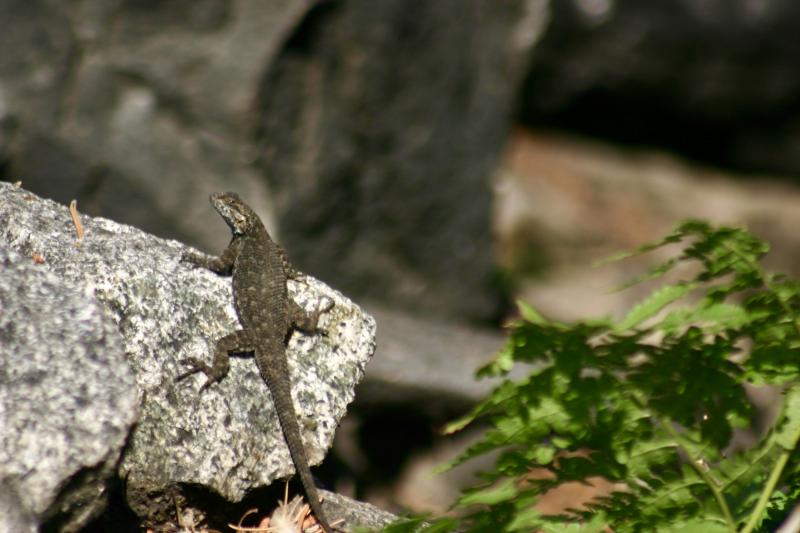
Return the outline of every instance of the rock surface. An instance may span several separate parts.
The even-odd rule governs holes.
[[[458,323],[396,311],[374,303],[370,303],[365,306],[381,325],[377,335],[376,358],[370,366],[364,381],[359,387],[359,401],[369,405],[403,404],[411,406],[419,413],[438,419],[443,416],[453,417],[467,410],[486,396],[497,385],[497,380],[474,378],[477,369],[492,359],[505,343],[505,335],[491,330],[481,330]]]
[[[40,525],[48,530],[77,531],[105,508],[106,485],[115,474],[116,466],[129,432],[137,417],[139,399],[132,372],[125,359],[122,340],[112,319],[83,286],[55,275],[47,264],[41,263],[29,253],[22,255],[7,249],[14,244],[4,237],[0,243],[0,494],[0,531],[37,531]],[[3,226],[16,225],[15,232],[36,232],[38,228],[26,225],[17,217],[7,218],[5,199],[10,187],[4,186],[0,191]],[[26,208],[39,208],[37,202],[22,201]],[[22,199],[25,192],[15,191]]]
[[[281,227],[289,249],[302,268],[331,280],[343,290],[419,312],[476,320],[497,318],[500,300],[493,284],[490,223],[491,198],[487,179],[497,164],[512,118],[515,94],[527,67],[528,57],[545,25],[548,1],[445,0],[425,2],[353,0],[321,7],[310,13],[265,77],[261,90],[260,154],[262,168],[277,194]]]
[[[178,261],[185,247],[178,242],[161,240],[130,227],[99,218],[81,217],[86,235],[78,242],[66,208],[9,185],[0,183],[0,242],[26,256],[40,254],[48,271],[75,284],[89,288],[113,318],[123,338],[123,346],[142,397],[141,413],[120,466],[120,474],[125,480],[127,501],[136,513],[154,523],[174,514],[174,498],[181,495],[184,484],[204,485],[231,501],[238,501],[249,490],[290,474],[294,470],[266,387],[251,360],[234,357],[228,377],[200,395],[201,375],[176,384],[175,378],[185,367],[179,362],[187,356],[209,359],[216,339],[237,327],[229,280],[203,270],[195,270]],[[335,303],[335,308],[321,317],[320,324],[327,336],[295,334],[290,338],[288,353],[297,408],[312,464],[321,461],[374,348],[375,321],[336,291],[311,278],[290,283],[290,296],[309,310],[326,297]],[[211,222],[217,216],[209,206],[206,212]]]
[[[325,499],[324,506],[331,516],[335,516],[338,520],[342,520],[348,529],[358,527],[372,529],[381,529],[400,517],[367,503],[362,502],[334,493],[327,491],[321,491],[321,496]]]

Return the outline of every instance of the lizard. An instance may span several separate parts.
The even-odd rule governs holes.
[[[259,217],[236,193],[212,193],[210,202],[232,231],[232,239],[220,256],[208,256],[191,253],[184,254],[181,260],[194,266],[206,268],[218,274],[232,276],[234,306],[242,328],[221,338],[217,341],[211,366],[195,358],[183,359],[190,368],[175,379],[180,380],[201,371],[207,378],[201,392],[228,375],[230,354],[253,355],[260,374],[268,386],[291,457],[309,501],[311,509],[326,533],[333,532],[322,509],[318,491],[313,480],[292,399],[289,370],[285,350],[292,331],[316,332],[319,316],[333,307],[333,301],[310,314],[287,296],[287,279],[300,277],[300,273],[292,267],[282,247],[274,242]]]

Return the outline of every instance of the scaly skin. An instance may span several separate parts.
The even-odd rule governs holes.
[[[179,380],[200,371],[208,377],[203,389],[222,379],[229,370],[229,353],[253,353],[258,368],[270,391],[290,453],[314,514],[326,533],[333,531],[322,510],[319,495],[311,474],[290,390],[291,385],[286,355],[286,342],[293,329],[316,332],[319,315],[332,307],[332,303],[310,315],[287,296],[287,279],[298,275],[288,262],[284,251],[273,241],[256,213],[234,193],[214,193],[209,200],[232,230],[232,241],[219,257],[188,255],[183,260],[223,275],[232,275],[234,304],[242,328],[218,340],[211,366],[193,358],[186,361],[190,366],[189,370],[178,377]]]

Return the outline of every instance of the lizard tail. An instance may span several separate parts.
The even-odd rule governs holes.
[[[312,477],[301,435],[300,428],[288,385],[279,376],[290,376],[285,360],[259,369],[268,386],[277,412],[280,424],[296,470],[298,474],[312,510],[325,533],[334,533],[322,508],[319,493]]]

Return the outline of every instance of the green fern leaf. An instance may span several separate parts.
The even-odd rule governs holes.
[[[511,500],[517,496],[518,490],[513,479],[506,479],[494,485],[477,489],[471,489],[463,494],[459,500],[459,504],[465,506],[480,504],[487,505],[496,504],[505,501]]]
[[[518,308],[523,319],[533,324],[541,325],[546,324],[546,320],[534,307],[527,303],[520,300],[518,300],[517,303]]]
[[[713,333],[717,333],[729,330],[738,329],[764,316],[767,313],[759,312],[751,313],[741,306],[707,299],[696,307],[678,309],[670,312],[658,326],[663,331],[672,335],[691,325],[702,326],[704,330]]]
[[[689,283],[681,283],[674,285],[669,285],[662,287],[655,291],[646,299],[631,310],[613,329],[617,332],[623,332],[634,328],[661,311],[668,305],[685,296],[695,288],[695,284]]]
[[[775,442],[787,450],[791,451],[797,447],[800,436],[800,384],[788,390],[785,394],[784,407],[783,413],[784,419],[780,421],[774,436]]]
[[[532,531],[703,532],[769,531],[780,524],[800,496],[800,462],[796,461],[800,436],[800,282],[764,272],[759,262],[769,247],[742,229],[711,226],[703,221],[686,221],[661,240],[619,257],[647,252],[672,243],[685,242],[683,251],[634,281],[658,277],[681,262],[697,261],[701,272],[690,281],[667,285],[654,291],[615,325],[604,319],[567,324],[550,321],[529,305],[519,303],[521,319],[513,325],[507,345],[478,375],[504,375],[518,362],[530,364],[527,379],[503,382],[465,417],[448,425],[445,432],[454,432],[480,419],[488,426],[482,437],[444,469],[492,452],[496,457],[494,470],[480,474],[485,484],[464,492],[457,505],[465,515],[455,528],[472,533]],[[785,397],[775,422],[758,443],[745,450],[730,449],[734,429],[753,421],[754,407],[743,386],[747,383],[781,388]],[[599,477],[613,482],[616,489],[586,505],[554,515],[543,515],[534,503],[546,491],[573,481],[588,482]],[[442,531],[453,531],[453,521],[441,524]],[[700,293],[698,302],[688,301],[691,292]],[[544,469],[546,476],[530,475]]]

